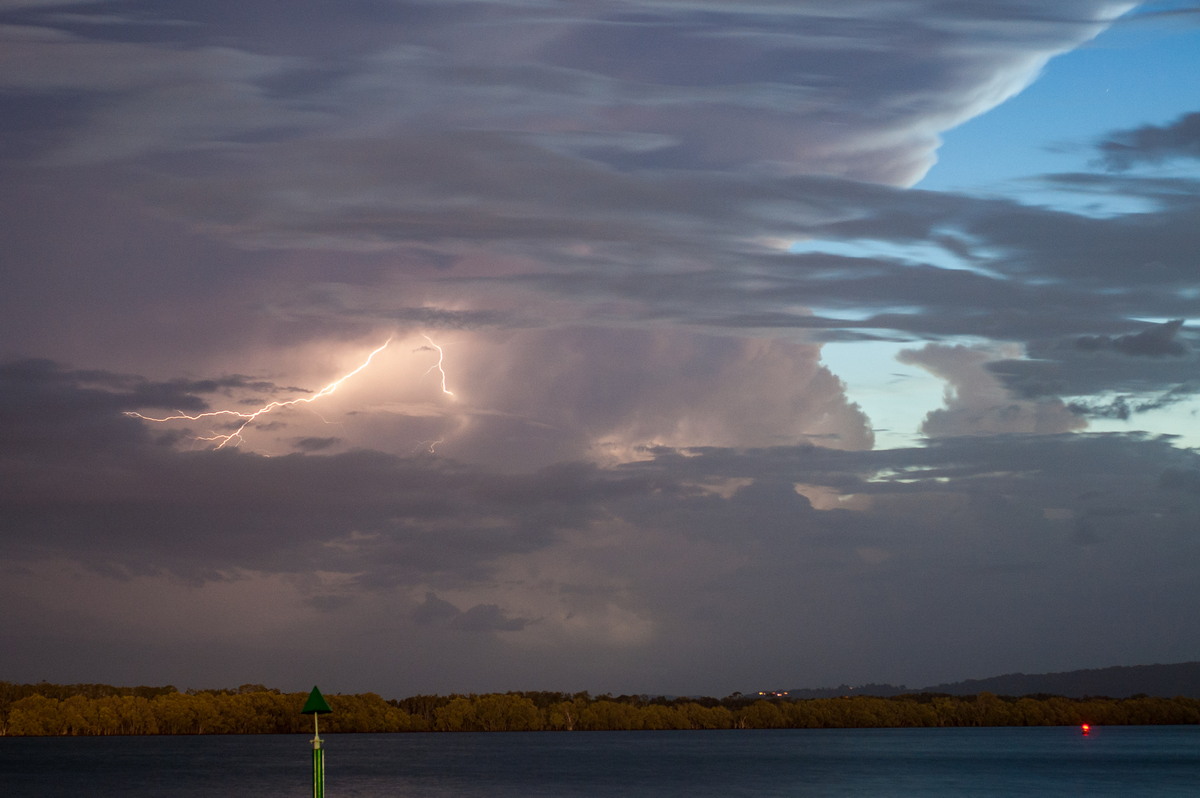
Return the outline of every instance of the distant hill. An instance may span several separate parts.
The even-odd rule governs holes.
[[[865,695],[885,697],[911,693],[942,693],[954,695],[969,695],[984,692],[1014,696],[1045,694],[1079,698],[1087,696],[1122,698],[1143,694],[1151,696],[1172,698],[1177,696],[1200,697],[1200,661],[1165,665],[1120,666],[1046,674],[1031,674],[1017,673],[916,688],[886,684],[872,684],[853,687],[843,685],[834,688],[796,689],[787,692],[788,697],[801,699],[833,697],[847,695]]]
[[[1123,666],[1034,675],[1019,673],[928,687],[924,692],[940,692],[958,695],[979,693],[984,691],[1002,695],[1054,694],[1070,697],[1101,696],[1120,698],[1141,694],[1160,697],[1200,697],[1200,661],[1166,665]]]
[[[853,687],[842,683],[839,687],[795,689],[782,693],[758,693],[767,697],[779,697],[783,696],[794,699],[807,699],[830,698],[859,695],[868,696],[887,697],[922,692],[918,690],[908,688],[902,685],[880,684],[870,684]]]

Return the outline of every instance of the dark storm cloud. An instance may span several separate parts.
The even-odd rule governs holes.
[[[408,158],[406,146],[377,143],[397,152],[394,177],[375,169],[361,184],[372,187],[370,209],[348,193],[338,204],[346,215],[339,219],[299,215],[283,229],[276,205],[270,233],[248,218],[247,236],[274,238],[282,233],[338,240],[362,236],[377,242],[408,240],[487,246],[553,263],[553,269],[500,279],[582,300],[615,296],[647,304],[652,315],[724,326],[871,329],[926,335],[976,335],[1029,340],[1085,328],[1115,329],[1130,315],[1159,316],[1186,313],[1189,303],[1182,291],[1193,285],[1192,253],[1197,245],[1194,201],[1133,217],[1101,219],[1012,203],[888,189],[829,179],[742,177],[688,173],[621,174],[521,145],[493,149],[488,137],[472,135],[429,142],[440,155]],[[746,240],[755,233],[834,241],[876,241],[904,247],[933,241],[961,266],[955,269],[898,259],[768,254]],[[796,307],[875,309],[875,315],[849,322],[830,312],[799,315],[780,311]],[[422,187],[419,203],[394,191],[400,180]],[[290,181],[307,168],[300,164],[331,162],[327,156],[298,158]],[[255,186],[241,178],[245,197],[272,191],[268,183]],[[520,178],[525,162],[538,164],[535,181]],[[503,168],[480,168],[499,152],[506,152]],[[360,168],[333,155],[343,177]],[[374,315],[412,318],[411,312],[376,309]],[[587,255],[569,250],[579,239],[592,242]],[[1129,267],[1139,270],[1138,286],[1125,285]],[[456,193],[476,198],[468,210],[454,199]],[[189,202],[191,216],[205,211],[178,195],[169,202]],[[408,168],[430,160],[442,166]],[[353,179],[334,194],[361,183]]]
[[[454,628],[472,632],[512,632],[521,631],[530,623],[529,619],[507,617],[498,605],[492,604],[478,604],[457,615],[451,620],[451,624]]]
[[[752,449],[723,447],[647,450],[648,460],[608,468],[567,463],[532,473],[505,475],[435,457],[404,458],[373,452],[267,458],[237,451],[181,452],[153,445],[133,427],[123,426],[131,441],[122,453],[102,445],[66,449],[51,444],[72,428],[71,418],[18,416],[13,420],[34,432],[30,446],[41,447],[37,469],[22,468],[9,448],[0,466],[22,478],[6,484],[0,503],[10,562],[76,561],[109,579],[134,580],[166,572],[196,585],[234,582],[248,573],[305,574],[313,570],[345,577],[339,588],[318,590],[305,602],[347,629],[361,629],[355,615],[371,596],[424,587],[425,601],[398,602],[401,613],[387,628],[447,651],[458,645],[439,635],[535,635],[560,622],[553,611],[531,612],[514,598],[441,597],[511,578],[511,563],[544,557],[543,587],[581,618],[618,599],[623,612],[652,619],[660,633],[629,651],[656,661],[700,658],[718,640],[746,651],[760,664],[795,657],[783,638],[818,640],[832,634],[838,651],[820,673],[845,672],[852,659],[876,657],[881,634],[896,668],[916,667],[931,640],[911,630],[938,628],[969,650],[989,650],[978,619],[987,618],[988,636],[1007,641],[1013,663],[1049,653],[1023,620],[1030,612],[1052,623],[1109,624],[1106,639],[1139,646],[1178,617],[1128,624],[1111,618],[1077,583],[1103,577],[1107,591],[1124,593],[1153,576],[1154,584],[1173,585],[1186,577],[1199,506],[1187,475],[1200,468],[1195,454],[1145,436],[1094,435],[945,438],[916,449],[852,452],[809,445]],[[96,420],[125,421],[111,401],[91,410]],[[1086,646],[1087,657],[1132,656],[1115,646]],[[88,394],[69,378],[59,380],[61,394]],[[953,667],[981,667],[964,654],[953,658]],[[823,489],[840,498],[833,505],[812,499]],[[588,580],[574,581],[571,569],[587,566]],[[1013,611],[1001,617],[989,609],[999,601]],[[626,663],[620,646],[604,661]],[[507,668],[531,667],[519,655]],[[1089,549],[1086,568],[1075,549]]]
[[[722,632],[727,644],[745,638],[748,650],[760,649],[762,635],[824,636],[811,608],[834,625],[839,646],[877,658],[879,641],[887,640],[893,663],[912,657],[912,645],[934,645],[936,638],[990,650],[1000,659],[1010,656],[997,649],[1008,646],[1028,652],[1039,647],[1041,622],[1013,624],[1014,616],[1064,619],[1078,612],[1085,627],[1098,624],[1086,607],[1108,606],[1092,583],[1097,578],[1084,556],[1105,561],[1098,570],[1121,583],[1135,572],[1154,573],[1156,556],[1138,547],[1136,527],[1146,528],[1154,546],[1182,544],[1192,538],[1187,530],[1198,509],[1193,499],[1168,502],[1156,483],[1169,467],[1186,468],[1193,455],[1173,451],[1169,441],[1097,436],[946,438],[919,450],[865,453],[794,449],[753,452],[703,451],[679,457],[664,453],[651,464],[628,467],[688,473],[698,482],[719,482],[719,476],[808,483],[838,475],[843,509],[805,510],[784,492],[758,491],[751,515],[737,505],[737,495],[723,502],[711,496],[694,499],[695,508],[680,507],[670,517],[692,527],[716,528],[744,517],[740,552],[761,550],[766,557],[746,556],[705,601],[704,608],[719,617],[768,593],[782,599],[761,625],[746,621],[737,632]],[[1091,554],[1083,555],[1074,519],[1087,519]],[[1168,566],[1163,579],[1179,586],[1188,568]],[[1082,582],[1086,596],[1070,594]],[[1128,571],[1116,562],[1130,556]],[[909,577],[921,573],[920,587]]]
[[[448,622],[460,615],[461,611],[451,603],[437,597],[435,593],[428,591],[423,602],[417,605],[412,614],[415,622],[421,625],[425,625]]]
[[[1148,125],[1135,129],[1115,132],[1097,145],[1104,163],[1111,170],[1125,170],[1139,163],[1155,163],[1174,158],[1200,158],[1200,113],[1192,112],[1181,116],[1171,123],[1163,126]]]
[[[296,440],[296,445],[299,450],[306,452],[317,452],[329,449],[335,446],[339,443],[339,439],[334,437],[314,438],[316,437],[307,437]]]
[[[1096,418],[1112,418],[1126,420],[1137,414],[1161,409],[1194,398],[1200,390],[1197,386],[1179,386],[1158,396],[1148,399],[1119,396],[1109,402],[1074,400],[1069,405],[1070,410],[1081,415]]]
[[[895,259],[808,254],[756,253],[725,257],[713,252],[707,260],[721,267],[634,275],[581,270],[570,274],[534,274],[512,280],[569,296],[616,298],[645,303],[645,317],[732,328],[776,328],[806,330],[817,340],[831,340],[848,330],[862,337],[911,338],[970,335],[1019,340],[1050,335],[1067,335],[1089,325],[1121,325],[1128,305],[1137,303],[1137,296],[1110,297],[1098,292],[1084,292],[1067,285],[1032,285],[1016,279]],[[1158,306],[1148,296],[1142,307]],[[1181,309],[1186,303],[1181,299],[1170,304]]]
[[[336,513],[347,515],[337,526],[366,533],[381,528],[381,519],[400,510],[409,521],[474,517],[481,508],[516,519],[551,521],[538,533],[536,524],[514,526],[512,533],[480,537],[453,556],[493,544],[493,553],[532,544],[552,528],[576,527],[593,517],[587,507],[595,502],[622,503],[658,495],[669,501],[715,500],[713,496],[680,492],[678,480],[695,481],[728,478],[831,484],[846,493],[879,491],[884,484],[910,491],[915,478],[934,484],[945,479],[972,480],[974,471],[995,467],[1025,474],[1031,469],[1005,459],[1024,455],[1052,470],[1051,452],[1061,458],[1095,458],[1083,450],[1122,445],[1123,438],[1098,436],[1056,439],[1040,443],[1033,439],[991,444],[986,454],[946,443],[926,449],[891,452],[849,452],[809,446],[739,453],[728,449],[698,450],[684,458],[667,451],[656,452],[652,465],[627,465],[609,474],[592,466],[557,466],[533,475],[499,477],[431,458],[401,459],[367,451],[329,457],[264,458],[234,451],[169,453],[147,444],[136,425],[128,425],[129,438],[144,450],[129,465],[142,467],[132,473],[136,494],[98,503],[99,510],[166,512],[176,502],[181,512],[240,512],[263,516],[259,534],[240,532],[235,536],[250,551],[278,546],[288,537],[298,544]],[[5,414],[12,426],[31,430],[31,443],[60,439],[59,428],[77,429],[72,415],[32,415],[29,407],[11,407]],[[58,393],[79,398],[55,403],[61,407],[73,405],[85,408],[97,418],[121,422],[119,402],[87,405],[94,392],[76,387]],[[65,483],[56,487],[63,497],[88,495],[90,487],[67,484],[73,458],[58,450],[50,451],[42,477],[61,471]],[[118,532],[120,522],[108,522],[113,534],[107,541],[133,536],[146,545],[159,534],[144,524],[128,524],[127,532]],[[768,508],[780,502],[759,491],[738,491],[729,501]],[[1189,459],[1189,454],[1171,451],[1162,441],[1137,444],[1169,462]],[[792,517],[811,512],[806,502],[789,490],[778,495],[796,506],[783,514]],[[266,525],[268,512],[295,503],[301,507],[283,519]],[[10,509],[28,496],[19,485],[9,484]],[[877,481],[877,471],[896,469],[902,461],[910,464],[890,480]],[[300,523],[300,517],[317,510],[325,516],[318,522]],[[206,541],[220,540],[222,524],[212,523]],[[399,528],[390,533],[402,538],[408,533]],[[464,527],[456,535],[477,535]],[[214,497],[207,511],[203,496]],[[166,545],[187,538],[181,533]],[[440,536],[439,545],[454,545]]]
[[[1184,194],[1142,213],[1101,217],[1003,200],[970,198],[929,192],[846,186],[829,192],[843,199],[842,217],[809,225],[809,232],[835,240],[879,240],[901,245],[940,241],[948,231],[957,235],[958,245],[977,255],[964,260],[963,268],[972,268],[1010,280],[1026,280],[1090,294],[1121,288],[1126,304],[1158,302],[1168,306],[1181,299],[1172,293],[1194,285],[1193,254],[1200,240],[1195,223],[1198,206],[1194,195]],[[1139,279],[1136,285],[1126,285],[1129,269],[1137,268]]]
[[[199,453],[169,458],[145,455],[139,474],[127,460],[122,474],[101,473],[104,463],[85,459],[42,466],[41,478],[31,485],[27,480],[6,490],[3,512],[10,556],[21,559],[66,558],[128,574],[167,573],[198,580],[229,578],[243,569],[291,574],[316,569],[358,573],[359,585],[379,587],[436,576],[455,581],[486,575],[491,561],[500,556],[533,551],[551,543],[559,526],[580,522],[589,512],[583,506],[561,511],[547,495],[517,510],[487,474],[440,474],[423,463],[354,454],[305,459],[298,456],[268,459],[233,453]],[[93,472],[91,484],[75,487],[65,483],[78,468]],[[527,497],[541,492],[532,487],[521,492]],[[477,519],[491,518],[485,528]]]
[[[1162,472],[1159,483],[1164,490],[1173,490],[1200,495],[1200,469],[1172,468]]]
[[[621,470],[641,473],[667,472],[675,479],[710,485],[729,478],[751,479],[757,487],[721,501],[709,493],[678,497],[681,505],[689,501],[708,504],[706,512],[721,515],[728,508],[730,522],[754,506],[751,528],[783,530],[777,523],[764,522],[772,512],[807,536],[824,529],[839,533],[823,540],[849,550],[869,540],[919,548],[925,545],[931,529],[990,530],[999,535],[1021,535],[1002,516],[1007,512],[1019,513],[1023,523],[1044,531],[1054,528],[1054,518],[1043,513],[1047,507],[1081,513],[1135,516],[1182,532],[1200,506],[1182,503],[1165,512],[1158,484],[1174,487],[1188,483],[1178,476],[1197,465],[1195,453],[1174,448],[1169,439],[1137,435],[1076,434],[1072,435],[1008,435],[940,438],[921,448],[870,452],[841,452],[815,447],[744,451],[710,449],[681,452],[659,451],[651,463],[624,465]],[[763,492],[767,486],[794,484],[834,486],[841,495],[870,497],[877,503],[868,509],[848,503],[847,510],[814,511],[791,491]],[[966,500],[963,510],[973,517],[969,522],[955,516],[941,500]],[[884,533],[887,523],[900,523],[906,532]],[[896,505],[910,500],[915,503],[901,512]],[[737,506],[742,498],[752,499],[745,508]]]
[[[42,358],[0,364],[0,436],[10,442],[25,441],[34,446],[40,440],[56,440],[63,444],[71,442],[82,451],[98,450],[108,445],[122,446],[147,440],[150,436],[141,424],[130,417],[130,413],[151,409],[165,409],[176,412],[204,412],[210,407],[198,394],[223,392],[230,388],[248,389],[269,394],[278,392],[305,393],[304,389],[279,387],[274,384],[237,375],[213,379],[153,381],[138,376],[99,370],[72,370]]]
[[[1153,325],[1140,332],[1116,337],[1104,336],[1083,336],[1075,341],[1075,346],[1081,350],[1089,352],[1109,350],[1136,357],[1181,357],[1189,353],[1189,347],[1177,337],[1185,321],[1180,319],[1157,325]]]
[[[226,3],[132,4],[143,18],[178,24],[135,27],[136,35],[120,36],[113,26],[65,25],[57,15],[28,8],[10,34],[17,69],[9,79],[19,91],[121,89],[114,107],[92,110],[87,140],[77,139],[64,154],[75,159],[123,157],[164,147],[191,149],[206,138],[239,141],[294,135],[296,129],[328,129],[335,114],[365,121],[369,115],[440,127],[453,120],[468,128],[505,119],[507,130],[535,129],[564,111],[596,132],[630,130],[663,138],[666,158],[713,165],[804,158],[793,144],[795,121],[805,119],[818,171],[903,182],[928,165],[936,128],[949,126],[1017,90],[1046,53],[1061,50],[1097,31],[1110,12],[1108,3],[1076,2],[1061,15],[1043,15],[1018,2],[996,4],[982,12],[974,3],[907,3],[870,7],[866,16],[833,6],[795,6],[592,3],[547,7],[514,3],[351,3],[333,13],[324,3],[296,4],[281,21],[274,9]],[[136,136],[116,137],[117,115],[141,119]],[[89,65],[87,70],[54,69],[49,54]],[[179,76],[190,82],[189,93],[169,90]],[[842,127],[856,127],[862,142],[847,142]],[[988,41],[988,48],[962,48],[967,39]]]
[[[1106,136],[1127,146],[1122,173],[1045,177],[1042,181],[1141,202],[1137,213],[1091,215],[997,199],[908,189],[932,163],[939,134],[1019,92],[1052,56],[1085,42],[1125,5],[1105,2],[708,2],[701,0],[538,2],[130,2],[0,4],[4,283],[0,331],[10,363],[0,369],[0,530],[6,553],[3,634],[36,680],[50,663],[176,663],[184,651],[203,684],[251,664],[290,679],[319,662],[373,690],[453,689],[732,690],[756,678],[943,680],[1052,662],[1061,669],[1170,657],[1195,639],[1196,455],[1165,437],[1073,434],[1090,419],[1148,412],[1190,394],[1197,351],[1188,323],[1136,326],[1129,320],[1191,318],[1199,243],[1194,182],[1138,175],[1138,165],[1187,152],[1185,124]],[[820,341],[908,341],[904,362],[942,379],[947,396],[926,418],[922,446],[874,451],[870,419],[822,359]],[[198,411],[315,395],[366,341],[396,335],[387,369],[365,372],[343,404],[263,420],[240,448],[212,449],[207,423],[148,424],[127,411]],[[454,397],[437,391],[434,352],[444,344]],[[328,643],[307,654],[294,640]]]
[[[1168,175],[1141,174],[1131,170],[1120,172],[1073,172],[1044,175],[1037,178],[1030,178],[1031,181],[1042,181],[1049,186],[1076,192],[1150,199],[1169,207],[1173,202],[1184,201],[1196,193],[1197,180],[1184,174]]]
[[[5,443],[0,463],[10,476],[1,492],[7,546],[12,558],[65,556],[119,573],[171,573],[204,580],[244,568],[291,572],[324,566],[349,570],[372,563],[360,579],[364,584],[400,578],[402,573],[472,573],[496,557],[546,546],[559,528],[579,526],[591,517],[590,502],[650,488],[624,480],[611,481],[591,468],[559,466],[528,475],[503,477],[427,458],[404,459],[365,450],[327,457],[263,457],[235,451],[174,452],[153,441],[144,427],[123,412],[143,400],[136,394],[88,386],[99,378],[125,383],[129,377],[74,373],[39,362],[4,367],[0,437]],[[310,440],[302,449],[321,448],[321,443]]]
[[[37,359],[0,364],[0,439],[5,440],[7,452],[48,445],[77,448],[84,451],[145,441],[148,435],[138,422],[124,415],[125,411],[151,407],[167,407],[198,411],[206,409],[204,401],[175,382],[157,383],[128,375],[95,370],[70,371],[48,360]]]
[[[1109,240],[1045,264],[1046,227],[1059,242],[1087,224],[1067,215],[929,194],[892,192],[866,182],[812,178],[813,172],[877,183],[910,183],[929,162],[937,132],[1018,90],[1047,56],[1092,35],[1116,8],[1108,3],[1074,2],[1049,14],[1021,3],[873,4],[851,12],[841,5],[614,3],[543,5],[518,3],[396,3],[384,14],[372,4],[349,4],[333,23],[324,4],[304,4],[281,26],[270,9],[191,3],[139,8],[148,18],[189,24],[138,27],[139,36],[116,37],[109,26],[60,28],[30,8],[14,29],[8,87],[20,97],[80,97],[79,115],[45,119],[44,160],[117,163],[169,151],[119,181],[134,195],[215,237],[248,248],[398,252],[390,268],[445,269],[449,283],[464,278],[463,258],[499,252],[526,260],[524,284],[588,301],[587,280],[620,284],[619,295],[647,305],[647,315],[729,327],[818,328],[824,341],[852,335],[994,335],[1022,340],[1069,330],[1062,313],[1029,313],[1029,295],[1079,261],[1112,251]],[[441,326],[532,323],[504,308],[448,309],[379,302],[376,281],[369,278],[320,295],[274,288],[269,307],[282,316],[346,324],[394,319]],[[813,237],[905,243],[935,241],[979,271],[971,276],[884,259],[847,264],[835,274],[797,258],[764,258],[760,240]],[[1154,304],[1157,315],[1179,315],[1171,298],[1151,286],[1119,303],[1098,284],[1094,296],[1061,291],[1060,310],[1097,303],[1116,316]],[[834,315],[791,311],[798,304],[871,310],[871,318],[848,323]],[[684,291],[667,294],[670,280],[724,293],[722,301]],[[333,30],[320,47],[304,31]],[[1005,240],[1025,228],[1035,239]],[[1080,229],[1080,240],[1095,241],[1094,229]]]
[[[944,254],[932,263],[900,256],[850,257],[830,254],[765,252],[725,239],[701,255],[685,237],[671,251],[685,256],[659,266],[617,248],[556,260],[557,270],[502,279],[570,296],[598,299],[618,298],[646,304],[646,316],[728,327],[875,331],[919,337],[966,335],[1032,342],[1085,330],[1116,331],[1128,328],[1128,317],[1187,314],[1191,303],[1186,292],[1194,285],[1193,253],[1197,240],[1194,201],[1125,218],[1097,219],[1058,210],[1022,206],[1012,202],[909,191],[819,179],[794,179],[777,183],[774,203],[791,205],[796,212],[778,226],[814,243],[860,242],[875,248],[935,244]],[[957,233],[954,245],[943,245],[948,230]],[[1130,268],[1138,269],[1137,284],[1127,283]]]
[[[796,524],[809,528],[846,515],[818,513],[789,487],[793,482],[828,485],[847,495],[916,491],[920,484],[979,487],[984,473],[1028,474],[1057,468],[1051,458],[1096,460],[1084,450],[1111,447],[1115,456],[1127,439],[1095,437],[998,441],[979,451],[949,443],[900,452],[846,452],[811,446],[738,452],[728,449],[697,450],[682,458],[668,450],[656,452],[652,464],[628,465],[611,472],[591,466],[557,466],[529,475],[501,476],[431,458],[404,459],[366,451],[333,456],[266,458],[234,451],[177,453],[155,446],[119,411],[123,397],[76,386],[65,372],[57,372],[55,414],[36,411],[48,402],[9,403],[6,427],[28,431],[24,453],[6,447],[6,463],[40,449],[36,481],[10,481],[4,496],[12,553],[45,557],[50,552],[109,562],[124,569],[187,569],[203,563],[209,576],[233,568],[301,569],[319,564],[353,570],[370,563],[392,574],[441,571],[465,574],[499,556],[551,545],[558,530],[577,529],[597,519],[600,505],[627,508],[622,513],[648,513],[682,531],[695,521],[695,535],[735,538],[739,522],[771,537]],[[84,443],[77,417],[86,414],[127,434],[120,481],[77,483],[78,468],[110,461],[109,437],[67,450],[58,445],[69,433]],[[724,499],[685,485],[740,478],[753,482]],[[44,369],[6,368],[8,398],[22,382],[44,383]],[[1151,441],[1137,444],[1165,464],[1190,462],[1187,454]],[[470,519],[482,517],[505,520],[485,531]],[[42,529],[33,548],[21,543],[22,533]],[[320,540],[337,546],[313,549]]]
[[[1031,342],[1027,349],[1028,359],[999,359],[985,365],[1015,396],[1031,399],[1042,397],[1084,397],[1113,392],[1127,395],[1100,399],[1073,399],[1071,405],[1079,413],[1120,418],[1164,407],[1186,399],[1195,392],[1196,354],[1189,340],[1195,336],[1179,319],[1119,335],[1082,336],[1072,339],[1042,339]]]
[[[7,80],[20,93],[112,91],[115,104],[81,103],[87,121],[57,158],[112,159],[158,150],[194,150],[206,140],[238,149],[315,133],[347,141],[346,128],[387,130],[388,123],[426,129],[500,129],[538,134],[571,150],[604,137],[635,142],[643,165],[730,165],[770,161],[802,170],[905,183],[929,165],[936,133],[1017,91],[1046,56],[1092,35],[1111,13],[1109,3],[1076,2],[1061,15],[1044,15],[1021,3],[879,4],[847,14],[843,7],[600,3],[541,5],[448,2],[378,5],[352,2],[332,15],[324,3],[297,4],[284,23],[272,9],[223,3],[134,5],[146,18],[181,24],[140,27],[138,36],[117,37],[110,26],[56,28],[56,17],[27,12],[9,32],[15,69]],[[116,136],[119,120],[137,118],[136,135]],[[55,68],[64,61],[84,62],[87,69]],[[963,47],[966,41],[987,41],[987,48]],[[809,143],[796,148],[798,129]],[[172,87],[185,80],[187,93]]]
[[[998,201],[909,194],[902,207],[883,194],[864,204],[862,219],[825,227],[833,241],[848,238],[880,239],[902,245],[935,240],[937,230],[956,230],[983,257],[964,261],[962,268],[980,272],[973,275],[895,265],[881,282],[880,297],[895,295],[916,311],[906,323],[903,316],[896,317],[896,328],[927,332],[973,335],[1031,341],[1080,329],[1120,330],[1129,317],[1181,316],[1190,312],[1188,294],[1195,284],[1194,253],[1200,243],[1194,194],[1148,212],[1101,219],[1079,214]],[[863,298],[871,298],[874,279],[853,284]],[[1127,277],[1132,269],[1139,274],[1132,285]],[[1125,340],[1121,346],[1136,346],[1135,340]],[[968,295],[956,289],[974,286]],[[908,281],[908,288],[895,286]]]

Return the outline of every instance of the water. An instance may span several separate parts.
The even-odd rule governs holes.
[[[1076,728],[1032,728],[658,732],[330,735],[326,738],[327,798],[390,796],[420,798],[609,798],[691,798],[726,797],[941,796],[1194,796],[1200,793],[1200,726],[1098,728],[1085,738]],[[302,798],[311,794],[309,745],[304,735],[60,738],[0,738],[0,793],[17,798],[112,796],[171,798],[218,795]]]

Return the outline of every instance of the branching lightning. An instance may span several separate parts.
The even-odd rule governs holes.
[[[449,396],[454,396],[454,393],[447,388],[446,381],[446,373],[443,367],[444,357],[443,349],[428,336],[423,334],[423,336],[429,343],[433,350],[437,351],[438,357],[437,362],[427,370],[426,374],[436,369],[439,373],[441,378],[441,389],[443,393]]]
[[[242,432],[260,417],[280,408],[313,403],[333,393],[345,382],[367,368],[375,357],[392,343],[391,337],[380,346],[371,352],[358,367],[331,383],[312,395],[285,401],[273,401],[251,412],[242,412],[231,410],[211,411],[192,415],[182,414],[158,418],[149,417],[133,411],[126,411],[125,415],[153,422],[165,422],[183,420],[195,421],[212,418],[229,417],[242,419],[242,423],[232,433],[198,437],[198,439],[217,443],[215,449],[221,449],[231,444],[236,446],[242,442]],[[441,362],[439,358],[438,368]]]

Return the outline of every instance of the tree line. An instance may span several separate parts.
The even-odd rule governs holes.
[[[322,732],[431,732],[551,731],[1018,726],[1200,724],[1200,699],[1185,697],[1075,698],[1047,695],[1012,697],[983,693],[972,696],[921,693],[883,698],[868,696],[816,699],[765,698],[736,694],[722,699],[592,695],[587,693],[513,692],[463,695],[420,695],[388,701],[373,693],[326,695],[333,712],[321,719]],[[286,693],[259,685],[244,685],[235,689],[180,691],[171,686],[122,688],[104,685],[0,684],[0,735],[23,736],[304,733],[311,731],[311,719],[298,713],[308,693]]]
[[[244,685],[235,689],[177,691],[173,686],[121,688],[104,685],[56,685],[50,684],[22,685],[0,682],[0,735],[21,736],[76,736],[185,734],[248,734],[312,732],[312,718],[298,714],[308,693],[286,693],[260,685]],[[337,712],[321,718],[321,732],[390,732],[411,730],[407,713],[373,693],[337,695],[329,699]]]

